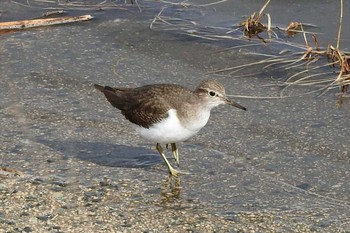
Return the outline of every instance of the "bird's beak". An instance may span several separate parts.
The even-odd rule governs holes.
[[[243,110],[248,110],[243,106],[230,99],[226,98],[225,100],[226,104],[236,107]]]

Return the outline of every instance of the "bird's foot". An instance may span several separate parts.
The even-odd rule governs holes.
[[[181,175],[186,175],[191,174],[190,172],[181,170],[174,169],[174,168],[170,166],[171,167],[168,167],[169,174],[172,176],[179,177]]]

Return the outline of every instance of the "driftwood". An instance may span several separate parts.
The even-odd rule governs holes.
[[[48,26],[62,24],[70,23],[89,20],[93,18],[91,15],[84,15],[80,16],[67,17],[49,18],[40,19],[24,20],[16,21],[4,22],[0,22],[0,31],[5,30],[18,30],[37,27]]]

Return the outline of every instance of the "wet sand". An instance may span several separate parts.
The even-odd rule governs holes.
[[[212,70],[254,61],[258,58],[243,51],[225,51],[227,44],[213,43],[156,28],[150,31],[149,24],[162,7],[157,3],[147,5],[141,13],[136,6],[125,5],[104,11],[90,11],[95,17],[94,21],[62,26],[36,29],[3,35],[0,43],[2,82],[1,86],[0,173],[0,232],[347,232],[350,228],[349,215],[349,131],[349,107],[337,107],[336,89],[320,97],[312,96],[281,99],[235,99],[249,109],[246,113],[223,105],[214,110],[207,126],[197,135],[188,141],[179,144],[181,169],[192,172],[178,179],[168,178],[167,171],[153,145],[137,136],[120,113],[109,106],[104,97],[93,88],[94,83],[116,86],[136,86],[154,83],[175,83],[194,88],[202,79],[215,78],[224,83],[228,94],[259,96],[278,96],[282,88],[276,85],[289,71],[254,75],[242,78],[233,75],[211,74]],[[26,8],[10,3],[2,3],[2,18],[10,19],[16,11],[32,17],[42,14],[41,8]],[[172,14],[199,19],[209,13],[212,8],[170,8]],[[296,94],[308,89],[295,89]]]

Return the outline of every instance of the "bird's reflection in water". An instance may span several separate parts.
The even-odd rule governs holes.
[[[161,194],[161,203],[165,204],[171,202],[175,201],[179,199],[180,199],[181,193],[181,189],[180,178],[178,177],[173,176],[169,175],[169,177],[165,180],[164,185],[160,194]]]

